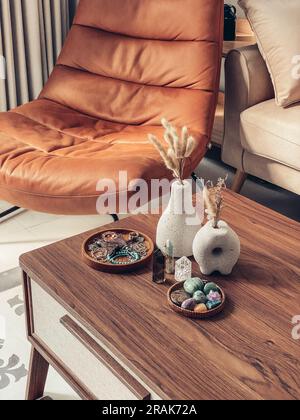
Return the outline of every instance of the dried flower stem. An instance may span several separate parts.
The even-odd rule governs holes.
[[[191,136],[189,136],[188,128],[183,126],[181,134],[181,139],[178,135],[176,128],[169,123],[166,119],[162,119],[162,124],[165,129],[164,139],[167,144],[168,148],[166,150],[161,142],[157,138],[157,137],[151,134],[148,135],[149,140],[155,147],[158,151],[164,162],[167,168],[173,172],[173,176],[182,184],[184,179],[184,172],[186,161],[186,159],[190,157],[194,151],[196,147],[196,143],[195,139]]]
[[[226,187],[226,182],[228,177],[220,178],[215,186],[210,182],[205,186],[203,194],[206,208],[206,212],[209,220],[212,220],[213,228],[216,229],[219,227],[219,224],[223,207],[223,202],[224,200],[222,192]]]

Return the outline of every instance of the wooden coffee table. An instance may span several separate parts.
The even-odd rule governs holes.
[[[21,266],[24,272],[28,336],[33,347],[26,399],[37,399],[43,395],[49,363],[58,371],[82,398],[87,399],[234,399],[300,399],[300,342],[292,339],[292,318],[300,313],[300,225],[243,197],[227,192],[224,218],[239,234],[242,244],[242,253],[239,263],[230,277],[213,276],[212,279],[223,287],[229,298],[225,311],[213,320],[196,321],[183,318],[169,309],[166,296],[169,285],[158,286],[152,283],[151,269],[145,268],[137,273],[125,275],[111,275],[95,271],[82,263],[80,259],[81,244],[89,233],[83,234],[26,254],[21,257]],[[141,230],[155,239],[157,216],[134,216],[110,226]],[[199,274],[195,264],[194,275]]]

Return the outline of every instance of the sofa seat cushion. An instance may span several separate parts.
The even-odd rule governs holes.
[[[0,113],[0,196],[10,202],[26,208],[59,214],[96,214],[96,199],[101,195],[97,190],[98,180],[109,179],[115,182],[117,193],[125,188],[119,185],[119,170],[127,171],[128,180],[143,179],[149,184],[152,178],[170,178],[171,174],[164,166],[156,151],[147,138],[148,133],[153,133],[162,139],[163,129],[158,126],[132,126],[100,120],[78,112],[49,100],[37,100],[6,113]],[[193,167],[186,169],[191,172],[202,158],[205,152],[207,139],[198,135],[199,147],[191,163]]]
[[[258,155],[276,161],[294,169],[300,170],[300,104],[295,105],[285,109],[277,106],[275,100],[274,99],[261,103],[246,110],[241,115],[242,144],[245,150],[252,154]]]

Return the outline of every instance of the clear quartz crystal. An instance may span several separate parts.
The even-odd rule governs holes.
[[[175,280],[178,282],[182,282],[187,280],[192,277],[192,263],[187,257],[183,257],[176,262],[175,271]]]

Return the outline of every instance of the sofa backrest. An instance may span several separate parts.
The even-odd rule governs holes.
[[[100,119],[134,125],[159,125],[162,117],[166,117],[175,124],[180,126],[184,125],[209,137],[213,122],[213,116],[219,85],[219,79],[223,33],[223,0],[81,0],[73,25],[53,73],[41,94],[41,98],[46,98]]]

